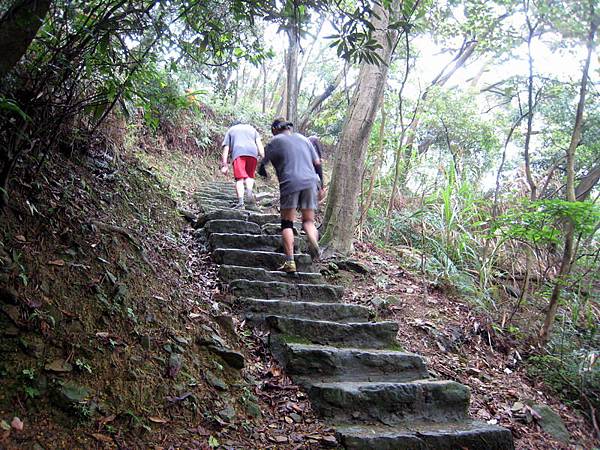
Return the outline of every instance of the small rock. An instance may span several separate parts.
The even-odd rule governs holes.
[[[18,294],[16,290],[14,288],[10,287],[0,287],[0,302],[6,303],[9,304],[16,305],[18,301]]]
[[[65,409],[68,409],[86,400],[90,394],[90,392],[88,388],[79,385],[73,382],[63,382],[59,387],[57,393],[57,401],[59,406]]]
[[[227,315],[218,315],[214,317],[215,321],[219,324],[224,331],[229,334],[235,334],[235,332],[233,320],[231,316]]]
[[[208,348],[214,353],[221,357],[227,364],[233,368],[240,370],[244,368],[245,364],[244,356],[239,352],[224,347],[211,345]]]
[[[144,335],[140,336],[140,343],[143,349],[144,348],[146,350],[150,350],[151,346],[151,340],[149,335]]]
[[[371,299],[370,302],[375,308],[382,308],[386,307],[388,303],[387,300],[383,299],[379,297],[375,297]]]
[[[219,411],[218,415],[224,420],[231,422],[236,416],[236,412],[232,405],[227,405],[227,406],[220,411]]]
[[[197,216],[191,211],[184,209],[179,208],[178,212],[179,214],[190,223],[193,224],[197,221]]]
[[[178,344],[185,345],[189,345],[190,340],[184,337],[179,336],[175,336],[174,339]]]
[[[172,353],[169,358],[168,365],[168,374],[171,378],[175,378],[181,369],[181,368],[183,364],[183,360],[182,355],[174,353]]]
[[[18,431],[22,431],[24,427],[24,425],[22,421],[17,417],[14,417],[11,422],[11,427]]]
[[[341,260],[336,260],[335,262],[339,269],[347,271],[354,272],[361,274],[367,274],[371,272],[371,269],[364,264],[356,260],[350,259],[343,259]]]
[[[210,371],[206,371],[205,373],[205,377],[208,383],[214,387],[216,388],[224,391],[228,389],[228,385],[220,378],[215,375]]]
[[[291,419],[295,421],[293,422],[300,423],[302,420],[302,416],[296,413],[290,413],[289,415]]]
[[[570,435],[564,424],[564,423],[559,415],[546,405],[533,404],[532,408],[540,417],[538,421],[543,430],[557,439],[563,442],[569,442],[570,438]]]
[[[260,418],[262,415],[261,409],[257,403],[251,401],[247,401],[245,404],[245,409],[248,415],[254,418]]]
[[[20,320],[20,313],[18,307],[14,305],[3,305],[5,306],[1,309],[6,315],[8,318],[12,320],[15,325],[19,326]]]
[[[62,359],[56,359],[50,363],[45,365],[45,370],[50,372],[57,373],[65,373],[73,371],[73,366],[69,363]]]

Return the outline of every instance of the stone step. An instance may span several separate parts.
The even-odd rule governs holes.
[[[392,381],[403,382],[428,378],[428,373],[423,358],[415,354],[391,350],[382,350],[351,348],[339,348],[330,346],[279,342],[275,341],[273,351],[277,356],[287,373],[300,380],[310,380],[323,382],[346,381]]]
[[[255,251],[239,249],[226,249],[218,248],[212,252],[214,260],[219,264],[235,265],[251,267],[257,267],[271,270],[275,270],[283,264],[286,258],[284,254],[280,253],[261,251]],[[294,257],[298,271],[305,272],[314,272],[312,265],[312,260],[310,256],[306,254],[296,254]]]
[[[369,309],[361,306],[341,303],[326,303],[280,300],[270,300],[250,298],[240,298],[236,300],[244,312],[246,319],[254,323],[264,321],[265,317],[269,315],[274,315],[307,319],[318,319],[324,317],[341,322],[368,322],[370,313]]]
[[[330,303],[339,302],[343,294],[343,287],[334,285],[292,283],[272,281],[272,282],[239,279],[230,281],[229,286],[235,296],[240,297],[260,298],[268,300],[279,299],[294,301],[304,301],[320,303]]]
[[[386,425],[405,423],[416,420],[420,420],[441,422],[462,420],[466,419],[470,398],[470,392],[467,386],[453,381],[428,379],[405,382],[355,382],[351,381],[318,383],[311,384],[308,392],[313,408],[326,418],[344,422],[382,423]]]
[[[198,204],[199,214],[206,214],[211,213],[217,211],[231,211],[236,212],[240,211],[245,212],[251,212],[256,213],[260,211],[259,207],[255,205],[246,204],[243,209],[237,208],[235,206],[236,201],[232,201],[227,203],[226,205],[214,205],[210,203]]]
[[[237,201],[237,195],[234,190],[230,192],[208,192],[198,193],[193,196],[194,201],[198,203],[198,204],[202,204],[206,202],[216,202],[214,201],[222,202]]]
[[[261,235],[230,233],[212,233],[209,239],[209,243],[211,249],[222,248],[228,248],[277,252],[283,252],[281,236],[271,235]],[[305,239],[294,239],[294,247],[297,251],[298,247],[303,251],[307,251],[307,245]]]
[[[265,317],[266,322],[277,339],[283,338],[287,342],[296,342],[338,346],[377,349],[391,349],[397,346],[395,339],[398,331],[398,324],[393,322],[344,323],[330,321],[289,318],[274,315]],[[284,336],[276,336],[279,334]]]
[[[205,223],[212,220],[242,220],[256,223],[262,226],[262,225],[276,221],[280,221],[280,216],[277,214],[265,214],[239,210],[215,210],[198,217],[198,226],[204,226]]]
[[[269,235],[281,235],[281,223],[281,221],[273,222],[264,224],[261,228],[262,234]],[[295,223],[293,230],[296,236],[300,234],[301,228],[301,224]]]
[[[454,450],[458,449],[481,450],[514,450],[513,438],[509,430],[502,427],[471,420],[439,423],[425,422],[413,422],[409,424],[397,425],[392,427],[383,425],[342,425],[336,426],[338,441],[345,449],[352,450]]]
[[[257,223],[241,220],[212,220],[204,223],[204,229],[208,235],[215,233],[221,233],[228,232],[230,233],[261,234],[261,228]]]
[[[219,269],[219,276],[222,280],[227,282],[238,279],[244,279],[254,281],[277,281],[286,283],[303,284],[313,284],[324,283],[324,278],[320,273],[304,272],[297,272],[294,274],[289,274],[285,272],[277,271],[271,271],[261,268],[230,265],[221,265]]]

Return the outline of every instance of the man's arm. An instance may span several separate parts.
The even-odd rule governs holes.
[[[229,146],[230,137],[229,135],[229,131],[228,131],[225,136],[222,145],[223,149],[222,153],[221,166],[221,173],[226,174],[228,170],[228,164],[227,164],[230,147]]]
[[[266,157],[265,156],[265,152],[264,147],[261,140],[260,136],[257,136],[255,140],[256,145],[258,150],[258,155],[262,158]]]

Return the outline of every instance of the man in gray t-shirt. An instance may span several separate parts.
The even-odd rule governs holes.
[[[274,138],[267,144],[266,153],[259,171],[264,170],[264,165],[271,162],[275,168],[279,182],[281,219],[283,247],[286,255],[286,262],[278,269],[287,272],[296,272],[296,267],[293,255],[294,240],[293,227],[293,222],[296,217],[296,209],[300,210],[302,215],[302,224],[308,239],[310,255],[317,258],[319,254],[318,239],[318,233],[314,224],[314,211],[318,204],[319,196],[320,180],[315,168],[322,164],[312,144],[301,134],[292,132],[293,125],[283,119],[276,119],[271,127]]]
[[[259,135],[255,128],[248,124],[240,123],[236,123],[227,131],[222,144],[223,149],[221,167],[222,174],[227,174],[228,170],[227,160],[230,150],[233,163],[233,170],[236,186],[236,192],[238,199],[237,208],[244,208],[244,185],[246,197],[250,202],[254,201],[253,189],[256,165],[258,156],[264,157],[264,149]]]

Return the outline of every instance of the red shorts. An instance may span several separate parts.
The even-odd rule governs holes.
[[[255,178],[255,172],[257,164],[257,158],[250,156],[240,156],[233,161],[233,170],[234,178],[237,180],[249,178]]]

